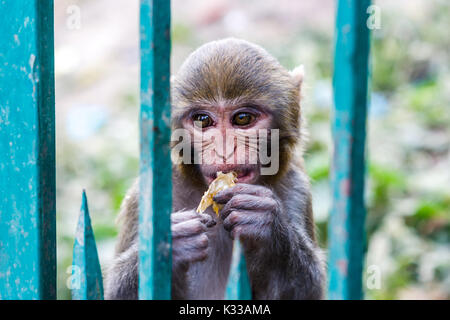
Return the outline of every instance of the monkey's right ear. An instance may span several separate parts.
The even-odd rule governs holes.
[[[294,82],[297,86],[299,90],[300,93],[301,91],[301,87],[303,82],[305,71],[304,72],[304,67],[303,65],[299,65],[291,71],[289,72]]]

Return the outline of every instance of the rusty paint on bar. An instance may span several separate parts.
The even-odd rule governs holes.
[[[365,238],[364,226],[365,220],[364,193],[364,180],[365,172],[364,159],[366,128],[369,40],[369,31],[366,25],[367,16],[366,12],[371,0],[339,0],[337,12],[335,53],[333,82],[334,90],[334,115],[333,132],[334,146],[332,183],[333,195],[333,205],[330,216],[328,229],[329,257],[329,291],[328,295],[330,299],[363,299],[362,280],[362,273],[364,256]]]
[[[172,190],[171,181],[172,177],[170,151],[170,14],[170,0],[140,0],[140,7],[141,80],[140,142],[140,157],[139,242],[139,299],[171,299],[171,247],[170,216],[172,209]]]
[[[56,250],[55,195],[55,127],[54,104],[54,73],[53,0],[24,0],[22,1],[0,1],[0,8],[0,90],[0,287],[0,300],[9,299],[56,299]]]
[[[101,269],[97,251],[95,239],[91,223],[86,194],[83,189],[82,197],[82,201],[78,223],[75,238],[73,252],[72,274],[71,278],[72,300],[103,300],[103,283]]]
[[[225,294],[225,298],[228,300],[252,300],[251,288],[246,265],[245,257],[243,253],[242,247],[239,241],[234,241],[233,246],[233,251],[231,267]]]

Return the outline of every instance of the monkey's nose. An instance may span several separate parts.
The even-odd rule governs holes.
[[[233,144],[233,146],[228,146],[230,145],[225,146],[225,150],[220,150],[220,148],[216,148],[215,151],[216,155],[221,158],[224,163],[226,163],[228,159],[232,158],[234,156],[236,149],[236,145]],[[231,151],[227,151],[230,149],[231,149]]]

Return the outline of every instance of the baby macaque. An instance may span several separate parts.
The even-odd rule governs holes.
[[[183,130],[185,139],[176,146],[173,169],[172,258],[172,299],[223,299],[230,267],[233,239],[240,239],[244,251],[254,299],[319,299],[323,298],[324,268],[322,256],[315,239],[309,180],[303,166],[300,99],[303,74],[302,67],[289,72],[273,57],[257,45],[239,39],[227,39],[208,43],[199,48],[189,56],[173,80],[172,91],[172,129],[174,133]],[[138,299],[138,183],[136,183],[125,198],[121,213],[122,224],[114,261],[105,279],[106,299]],[[200,207],[202,213],[197,212],[200,200],[219,172],[235,175],[235,184],[223,189],[208,200],[217,209],[218,217],[211,207]]]

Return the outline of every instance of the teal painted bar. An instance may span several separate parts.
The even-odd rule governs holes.
[[[86,194],[83,189],[82,197],[82,201],[78,223],[75,238],[73,250],[72,276],[71,280],[72,296],[72,300],[103,300],[103,283],[101,269],[97,251],[95,239],[91,223]]]
[[[242,251],[242,247],[239,241],[234,241],[233,248],[233,253],[231,267],[225,294],[225,299],[230,300],[250,300],[252,299],[250,283],[247,270],[245,258]]]
[[[367,16],[366,12],[371,0],[338,0],[333,84],[334,88],[334,114],[333,133],[334,145],[332,187],[333,191],[333,205],[330,216],[328,229],[329,235],[329,291],[328,295],[330,299],[363,299],[362,281],[365,241],[364,225],[365,221],[364,190],[364,180],[365,172],[364,159],[366,128],[369,41],[369,31],[366,25]]]
[[[172,177],[170,151],[170,52],[171,48],[170,37],[170,0],[140,0],[140,7],[141,80],[140,142],[140,194],[139,207],[140,211],[139,230],[139,256],[140,260],[139,277],[139,299],[171,299],[171,247],[170,216],[172,209],[172,190],[171,181]]]
[[[0,1],[0,178],[0,299],[56,299],[56,249],[55,204],[55,122],[54,111],[53,0],[31,0],[13,1]]]
[[[234,241],[233,246],[233,257],[231,261],[231,265],[230,272],[228,279],[227,287],[225,293],[225,300],[252,300],[252,290],[250,284],[250,279],[248,278],[247,265],[245,262],[245,257],[242,251],[242,247],[240,241]]]

